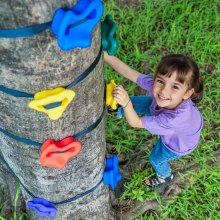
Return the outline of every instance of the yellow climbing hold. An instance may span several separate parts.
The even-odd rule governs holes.
[[[110,105],[113,110],[116,110],[118,105],[117,101],[114,100],[112,94],[112,92],[117,85],[116,84],[114,80],[111,80],[109,84],[107,84],[106,93],[106,105]]]
[[[59,119],[69,104],[73,99],[75,96],[75,92],[72,90],[61,88],[55,88],[55,89],[40,91],[42,92],[37,92],[34,97],[34,100],[30,101],[28,105],[29,107],[38,111],[46,113],[51,120],[55,120]]]

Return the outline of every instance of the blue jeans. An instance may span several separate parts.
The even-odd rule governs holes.
[[[171,175],[171,170],[170,166],[169,161],[180,158],[182,156],[177,154],[176,154],[166,148],[162,142],[160,137],[158,141],[152,151],[150,155],[149,160],[155,171],[158,177],[165,179]]]
[[[151,115],[150,111],[150,107],[152,100],[153,99],[149,96],[130,96],[131,101],[134,107],[134,109],[137,114],[146,115],[150,116]],[[117,118],[121,119],[124,114],[124,111],[122,107],[119,107],[117,111]]]

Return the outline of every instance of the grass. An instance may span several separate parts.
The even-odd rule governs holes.
[[[157,65],[162,56],[172,53],[179,53],[188,55],[194,58],[199,65],[205,84],[204,97],[199,106],[204,118],[204,128],[202,132],[200,145],[193,153],[180,160],[180,163],[186,163],[194,161],[201,164],[202,170],[196,173],[187,173],[193,181],[188,189],[183,190],[182,194],[172,201],[170,206],[162,207],[161,215],[155,212],[151,212],[139,217],[140,220],[163,219],[167,217],[171,219],[207,219],[214,220],[220,219],[220,203],[218,198],[220,193],[219,167],[207,167],[206,161],[212,159],[211,153],[219,148],[220,140],[219,135],[220,131],[219,126],[220,121],[219,114],[220,93],[219,91],[220,83],[219,74],[220,64],[219,60],[220,48],[220,40],[219,36],[220,30],[220,15],[219,17],[220,6],[217,0],[177,0],[132,0],[128,1],[112,0],[105,1],[105,14],[111,14],[117,24],[117,36],[120,42],[120,46],[116,55],[131,67],[141,72],[148,72],[152,75]],[[118,120],[114,113],[109,113],[107,123],[106,138],[108,142],[114,145],[114,151],[118,153],[132,153],[136,148],[148,146],[149,148],[153,148],[153,141],[152,136],[148,132],[141,129],[131,129],[124,119]],[[150,169],[134,172],[128,182],[124,185],[125,191],[121,198],[123,199],[144,201],[153,198],[160,199],[158,194],[154,192],[149,192],[143,184],[143,179],[151,175],[153,171]],[[134,84],[121,77],[107,66],[105,66],[105,77],[107,82],[114,78],[117,84],[121,84],[126,88],[130,95],[138,95],[142,91]],[[26,219],[26,215],[24,212],[18,219]],[[19,190],[17,190],[15,202],[16,205]],[[16,219],[16,209],[14,212],[14,219]],[[4,220],[4,218],[0,216],[0,220]]]
[[[220,218],[219,207],[219,197],[220,189],[219,185],[220,177],[220,172],[219,167],[207,167],[196,173],[189,173],[190,177],[194,179],[194,181],[191,185],[189,189],[184,191],[181,196],[178,196],[173,203],[172,209],[171,206],[165,207],[166,209],[163,214],[163,217],[169,216],[173,218],[184,219],[193,219],[191,218],[198,219],[208,219],[212,220]]]
[[[105,14],[111,14],[117,24],[117,36],[120,42],[120,46],[115,56],[117,56],[131,67],[140,72],[153,74],[157,64],[163,55],[174,53],[178,53],[187,55],[194,58],[198,64],[204,81],[204,96],[202,101],[198,106],[202,113],[204,118],[204,125],[199,146],[193,153],[178,161],[182,164],[195,161],[200,164],[203,169],[196,173],[187,173],[194,181],[188,189],[183,190],[183,193],[174,200],[171,205],[162,208],[161,214],[153,212],[139,217],[139,219],[164,219],[168,216],[171,219],[220,219],[220,202],[218,198],[220,188],[219,167],[208,167],[206,163],[208,159],[215,160],[210,154],[220,147],[220,119],[219,115],[220,91],[219,92],[220,82],[219,72],[220,66],[219,56],[220,52],[220,39],[219,35],[220,31],[220,5],[217,0],[209,1],[210,0],[197,1],[181,0],[177,1],[171,0],[130,0],[132,1],[109,0],[105,5]],[[147,146],[152,149],[146,141],[153,138],[148,132],[140,129],[131,129],[125,120],[118,120],[113,113],[109,112],[107,123],[106,136],[107,142],[113,144],[117,153],[131,153],[135,148]],[[143,184],[143,180],[146,176],[150,176],[154,171],[150,170],[141,170],[133,174],[127,183],[124,185],[125,189],[122,199],[138,200],[141,201],[158,197],[157,194],[147,191]],[[132,83],[120,76],[105,64],[105,77],[107,82],[114,78],[116,83],[124,86],[130,95],[137,95],[141,92],[134,83]]]
[[[27,220],[27,214],[25,213],[21,213],[21,214],[18,218],[17,213],[17,203],[19,198],[20,190],[20,183],[17,183],[16,188],[16,192],[14,200],[14,207],[13,214],[13,218],[9,219],[12,220]],[[5,217],[0,216],[0,220],[8,220],[4,218]],[[2,203],[0,207],[0,211],[2,207],[3,207],[4,203]]]

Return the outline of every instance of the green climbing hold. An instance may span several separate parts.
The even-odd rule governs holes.
[[[108,51],[106,52],[110,55],[114,55],[118,48],[118,44],[119,45],[117,38],[116,40],[116,24],[112,19],[111,15],[106,15],[105,19],[101,24],[102,42],[102,46],[103,50]]]

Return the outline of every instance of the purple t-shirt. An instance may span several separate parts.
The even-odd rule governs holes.
[[[163,143],[168,149],[177,154],[181,155],[185,155],[191,152],[195,149],[198,144],[200,138],[200,134],[203,126],[203,119],[201,114],[198,109],[193,102],[189,99],[185,100],[178,106],[174,109],[170,110],[165,108],[157,109],[157,104],[152,94],[153,82],[153,78],[147,75],[141,74],[137,80],[137,84],[143,89],[147,90],[149,94],[152,98],[152,102],[150,106],[150,109],[152,116],[144,116],[141,118],[144,128],[153,134],[160,135]]]

